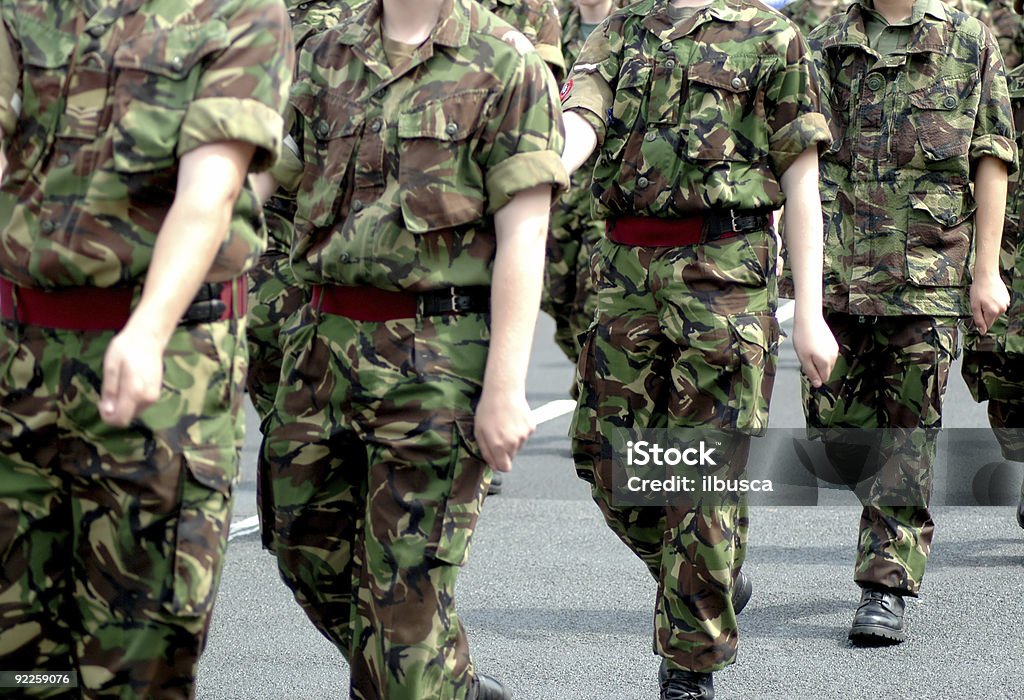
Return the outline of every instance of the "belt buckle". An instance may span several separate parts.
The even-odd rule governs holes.
[[[739,233],[737,218],[735,209],[729,209],[730,219],[730,223],[731,227],[730,232],[735,233]]]
[[[456,289],[453,285],[449,288],[450,290],[450,309],[451,313],[458,313]]]

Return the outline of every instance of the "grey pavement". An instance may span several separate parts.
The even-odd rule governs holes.
[[[816,506],[753,506],[750,545],[745,569],[755,581],[754,597],[742,616],[739,662],[714,676],[719,699],[1024,698],[1024,534],[1014,522],[1012,506],[935,508],[936,538],[921,599],[908,603],[910,641],[896,647],[865,650],[850,647],[845,634],[860,591],[851,580],[859,508],[851,493],[824,488]],[[655,585],[644,567],[606,528],[585,484],[575,479],[566,438],[568,415],[541,425],[518,458],[502,495],[488,500],[458,592],[458,609],[467,627],[476,667],[502,679],[517,700],[648,700],[657,698],[657,660],[651,650]],[[257,699],[310,700],[347,697],[347,667],[335,649],[314,630],[277,576],[275,560],[260,549],[258,536],[250,533],[231,540],[208,645],[200,670],[198,696],[201,700]],[[531,406],[566,397],[573,370],[550,341],[554,325],[544,316],[539,323],[529,382]],[[998,451],[984,431],[950,430],[941,456],[950,475],[998,460]],[[801,426],[796,360],[788,343],[784,346],[772,407],[772,426]],[[957,373],[951,377],[946,406],[946,425],[959,429],[985,427],[983,408],[972,403]],[[254,515],[254,469],[259,427],[251,419],[235,521]],[[768,465],[786,457],[761,448],[752,458]],[[1015,491],[1019,473],[1005,477]]]

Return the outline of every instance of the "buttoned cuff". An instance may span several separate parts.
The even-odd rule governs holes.
[[[802,115],[774,133],[770,139],[769,152],[776,178],[781,179],[783,174],[804,151],[817,144],[820,152],[832,143],[831,132],[823,115],[816,112],[810,112]]]
[[[517,194],[533,187],[546,184],[553,186],[552,200],[568,188],[568,177],[559,155],[552,151],[548,150],[517,154],[503,161],[488,171],[486,178],[486,186],[488,198],[488,213],[492,214],[502,208]]]
[[[976,164],[979,159],[984,156],[990,156],[998,159],[1006,163],[1009,177],[1014,175],[1018,168],[1018,155],[1016,145],[1013,141],[1005,137],[997,135],[986,135],[972,139],[970,151],[971,164]]]
[[[256,149],[250,167],[251,172],[260,172],[271,168],[279,158],[284,130],[282,115],[260,102],[243,98],[202,98],[191,103],[187,111],[181,128],[178,145],[178,156],[205,144],[236,140],[254,145]]]

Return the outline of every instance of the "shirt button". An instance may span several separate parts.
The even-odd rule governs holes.
[[[328,135],[330,131],[330,128],[326,121],[318,121],[315,127],[315,132],[317,136],[321,139],[325,139]]]
[[[957,104],[957,99],[951,95],[947,95],[944,99],[943,104],[946,109],[953,109]]]
[[[664,51],[668,51],[672,49],[672,43],[670,42],[665,42],[661,44],[660,48]]]
[[[884,81],[882,77],[876,73],[871,75],[868,80],[867,85],[869,89],[873,91],[877,91],[881,89],[884,85]]]
[[[358,199],[353,201],[351,205],[351,209],[353,212],[357,212],[361,211],[363,207],[363,203]]]
[[[743,88],[744,82],[740,77],[735,77],[731,82],[732,87],[736,89]]]
[[[174,68],[179,69],[183,68],[183,59],[179,56],[177,56],[172,59],[171,63]]]
[[[67,154],[63,154],[58,157],[56,162],[59,167],[64,167],[70,163],[70,158]]]
[[[97,38],[103,35],[106,31],[106,27],[102,25],[94,25],[86,30],[89,35],[94,38]]]
[[[52,233],[55,229],[55,225],[53,221],[49,220],[42,221],[41,228],[42,232],[46,234]]]
[[[448,135],[455,135],[458,131],[458,125],[453,122],[447,124],[445,130]]]
[[[670,59],[666,62],[665,66],[670,70],[674,69],[674,68],[676,64],[675,60],[671,59]]]
[[[642,176],[637,179],[637,186],[642,189],[647,187],[650,184],[648,178]]]
[[[657,138],[657,132],[653,131],[648,131],[645,136],[645,140],[649,142],[654,142]]]
[[[374,120],[371,124],[371,129],[374,133],[378,133],[382,130],[383,126],[382,120],[378,118]]]
[[[340,261],[344,263],[348,263],[351,259],[349,254],[345,253],[344,253],[340,255]]]

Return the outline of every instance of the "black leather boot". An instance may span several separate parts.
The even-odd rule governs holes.
[[[474,692],[470,694],[471,700],[509,700],[511,697],[507,692],[501,682],[494,678],[483,674],[477,673],[473,680]]]
[[[865,588],[862,593],[862,597],[854,618],[848,637],[854,644],[861,646],[876,646],[898,644],[906,639],[904,618],[905,604],[901,595],[877,588]]]
[[[702,673],[684,670],[669,670],[666,663],[663,659],[659,670],[660,700],[713,700],[714,696],[713,679],[711,673]]]

